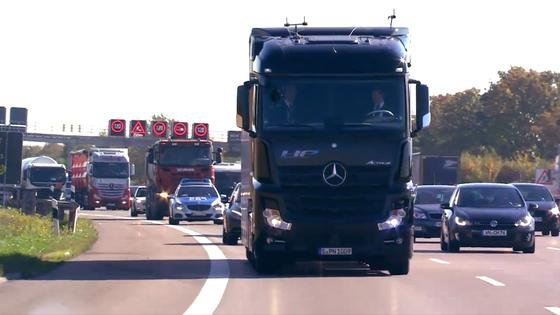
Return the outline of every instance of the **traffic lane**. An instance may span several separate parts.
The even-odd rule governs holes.
[[[209,261],[203,248],[192,238],[162,225],[150,223],[140,220],[124,220],[108,216],[91,218],[99,234],[99,239],[90,250],[46,275],[34,280],[22,280],[10,281],[0,286],[0,295],[2,299],[1,314],[181,314],[190,306],[205,282],[209,269]],[[107,215],[125,214],[114,211],[83,211],[84,214]]]
[[[230,261],[230,278],[226,292],[216,314],[344,314],[504,314],[527,313],[524,301],[520,298],[512,302],[511,289],[500,291],[501,287],[491,285],[475,277],[485,274],[483,269],[463,270],[460,256],[454,257],[452,265],[445,259],[451,255],[440,252],[438,239],[419,239],[420,243],[415,244],[416,251],[412,262],[410,275],[404,276],[389,276],[384,272],[367,272],[349,269],[360,264],[347,264],[348,270],[332,272],[323,270],[330,264],[306,263],[285,270],[281,275],[260,276],[255,273],[246,260],[243,246],[219,246]],[[221,243],[221,226],[204,223],[181,223],[189,228],[209,237],[215,243]],[[542,306],[533,307],[529,309],[532,314],[547,313]],[[520,297],[524,295],[516,291],[512,291]]]
[[[488,286],[496,288],[496,293],[492,296],[492,300],[501,300],[505,297],[505,302],[511,307],[512,311],[521,314],[550,314],[545,307],[560,307],[560,286],[558,282],[560,278],[560,266],[556,263],[560,258],[560,251],[550,250],[551,247],[560,245],[560,238],[547,236],[537,236],[536,252],[532,254],[525,254],[518,252],[514,252],[509,248],[461,248],[460,253],[443,253],[438,250],[417,246],[415,253],[432,254],[437,258],[449,262],[448,270],[452,273],[462,273],[477,277]]]

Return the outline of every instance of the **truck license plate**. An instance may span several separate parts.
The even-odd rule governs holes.
[[[482,233],[483,236],[507,236],[507,230],[483,230]]]
[[[348,255],[352,255],[352,248],[320,248],[319,253],[320,255],[325,256],[331,256]]]

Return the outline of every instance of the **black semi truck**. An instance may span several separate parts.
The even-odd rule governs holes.
[[[387,270],[392,274],[407,274],[412,253],[411,161],[412,151],[412,137],[430,123],[428,86],[409,78],[408,29],[399,27],[321,28],[296,27],[281,28],[253,28],[250,38],[250,80],[238,87],[237,104],[237,124],[244,132],[242,136],[242,241],[246,249],[247,258],[258,272],[263,273],[279,270],[282,264],[296,260],[352,260],[367,263],[373,269]],[[416,120],[411,113],[411,98],[415,98]]]

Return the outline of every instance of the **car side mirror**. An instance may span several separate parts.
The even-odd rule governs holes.
[[[225,204],[225,203],[229,203],[227,202],[229,201],[227,196],[223,194],[220,195],[221,202]]]
[[[440,208],[443,210],[451,210],[450,204],[447,201],[446,203],[442,203],[440,204]]]

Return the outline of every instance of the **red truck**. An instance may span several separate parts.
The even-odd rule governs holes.
[[[212,142],[208,140],[198,140],[194,139],[184,140],[171,140],[167,139],[158,141],[148,149],[146,156],[146,169],[147,185],[146,208],[146,216],[148,220],[160,220],[165,216],[169,214],[168,201],[169,195],[174,193],[179,183],[182,178],[198,179],[209,178],[214,182],[215,178],[213,163],[214,165]],[[216,161],[221,162],[221,156],[217,155]]]
[[[100,148],[90,148],[88,149],[71,152],[69,158],[72,185],[75,187],[75,201],[85,210],[92,210],[98,207],[105,207],[110,210],[115,209],[129,210],[130,206],[130,176],[131,170],[128,153],[128,149]]]

